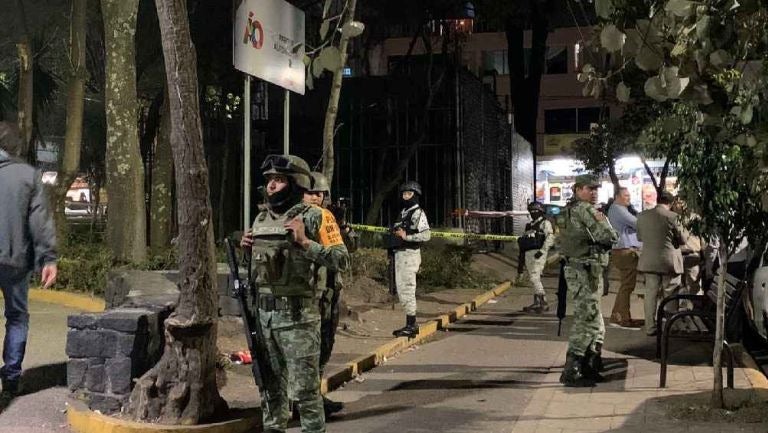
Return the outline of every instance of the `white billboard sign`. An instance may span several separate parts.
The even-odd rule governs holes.
[[[305,21],[304,12],[283,0],[236,0],[233,39],[234,67],[238,70],[303,95],[305,91],[305,67],[303,60],[305,53]]]

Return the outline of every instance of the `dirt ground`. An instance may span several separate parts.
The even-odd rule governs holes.
[[[333,373],[350,361],[369,352],[392,339],[392,331],[404,325],[405,318],[399,303],[392,300],[385,285],[380,282],[364,276],[347,279],[343,293],[341,307],[342,315],[332,357],[326,369],[326,373]],[[422,322],[436,316],[453,310],[456,306],[469,301],[491,287],[471,289],[459,289],[437,290],[426,293],[417,294],[418,308],[418,320]],[[252,407],[258,403],[258,394],[250,374],[250,367],[246,365],[232,365],[227,371],[226,385],[220,391],[233,408]],[[514,277],[516,263],[503,254],[477,254],[473,259],[473,268],[486,274],[498,283]],[[218,344],[220,351],[226,354],[247,349],[241,320],[233,318],[221,318],[218,330]]]

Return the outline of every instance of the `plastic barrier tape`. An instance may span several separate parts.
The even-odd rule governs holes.
[[[460,239],[479,240],[513,242],[517,241],[518,237],[517,236],[482,234],[446,232],[431,231],[431,236],[439,238],[449,238]],[[384,227],[372,226],[356,224],[350,224],[349,226],[356,230],[365,232],[380,233],[386,234],[390,232],[390,230]]]

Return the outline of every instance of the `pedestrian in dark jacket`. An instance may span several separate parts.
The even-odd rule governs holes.
[[[0,288],[3,294],[5,306],[6,330],[3,349],[3,366],[0,370],[3,394],[18,394],[23,361],[27,339],[29,319],[28,308],[28,292],[30,273],[35,270],[41,270],[43,287],[48,289],[55,281],[57,274],[54,225],[48,211],[47,200],[40,174],[36,169],[16,158],[21,146],[21,137],[15,125],[8,122],[0,122],[0,189],[4,201],[0,207]]]

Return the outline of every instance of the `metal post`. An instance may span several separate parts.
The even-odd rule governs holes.
[[[285,91],[284,106],[284,132],[283,151],[285,155],[289,155],[289,142],[290,134],[289,136],[290,126],[290,91],[286,89]]]
[[[243,143],[244,148],[243,163],[243,226],[245,231],[249,230],[251,223],[250,211],[251,203],[251,76],[246,74],[244,85],[244,106]]]

